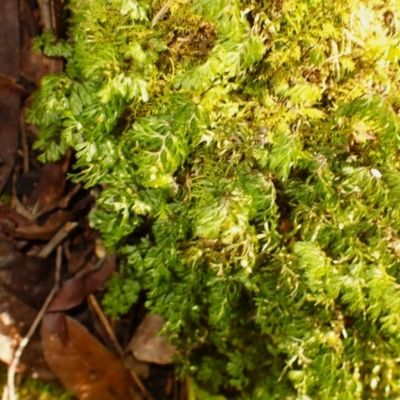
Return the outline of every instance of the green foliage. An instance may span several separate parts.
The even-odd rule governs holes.
[[[55,160],[70,146],[75,149],[77,161],[73,179],[88,186],[101,185],[103,190],[92,216],[92,225],[102,232],[106,245],[124,259],[120,277],[112,279],[104,301],[110,313],[124,313],[143,288],[147,293],[149,309],[168,318],[166,329],[181,350],[178,362],[183,375],[189,373],[209,392],[239,399],[337,399],[398,398],[400,394],[400,273],[400,95],[399,1],[249,0],[173,0],[167,12],[155,23],[150,22],[164,4],[158,0],[71,0],[70,36],[66,43],[43,37],[37,45],[49,54],[67,57],[66,73],[45,78],[27,116],[41,129],[37,147],[43,150],[42,161]]]
[[[31,378],[23,378],[17,388],[17,394],[19,400],[73,400],[72,396],[57,386]],[[4,363],[0,363],[0,390],[2,393],[7,382],[7,367]]]

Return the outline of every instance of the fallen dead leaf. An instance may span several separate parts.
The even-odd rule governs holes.
[[[32,222],[23,217],[10,207],[6,206],[2,206],[4,207],[0,207],[0,231],[5,237],[6,235],[10,238],[13,238],[13,233],[17,226],[27,226],[32,225]]]
[[[19,84],[13,79],[5,75],[1,74],[0,75],[0,93],[4,95],[9,95],[13,96],[22,97],[26,96],[30,94],[30,92],[26,90],[23,86]]]
[[[2,94],[0,94],[0,144],[1,142],[0,151],[0,193],[1,193],[10,175],[13,168],[19,140],[19,124],[20,102],[19,98]]]
[[[19,127],[20,99],[15,96],[11,96],[0,93],[0,194],[9,177],[14,164],[16,151],[18,147]],[[18,15],[19,15],[18,2],[14,0],[2,0],[1,4],[0,21],[0,73],[14,80],[18,80],[20,74],[19,57],[20,31]]]
[[[3,220],[5,220],[12,221],[15,225],[16,226],[28,226],[33,225],[31,221],[25,218],[13,210],[11,207],[7,206],[4,206],[0,207],[0,224],[1,226]]]
[[[116,265],[116,259],[115,255],[109,255],[100,268],[70,279],[63,283],[55,298],[49,306],[48,311],[64,311],[72,308],[82,303],[82,302],[87,296],[100,288],[115,269]]]
[[[18,227],[14,230],[14,237],[23,239],[36,240],[50,240],[62,226],[73,219],[76,214],[72,211],[67,211],[59,210],[49,216],[49,217],[43,226],[35,224],[30,226]]]
[[[38,10],[33,3],[29,0],[19,0],[19,14],[20,26],[27,31],[30,37],[34,37],[40,34],[41,31],[39,25],[39,21]]]
[[[75,275],[78,271],[80,272],[83,270],[91,270],[94,268],[88,260],[93,253],[94,245],[88,244],[84,251],[76,252],[70,252],[67,258],[67,270],[70,275]],[[68,246],[64,246],[65,248]],[[65,249],[64,252],[65,254]]]
[[[61,73],[63,66],[63,60],[59,58],[51,58],[38,53],[33,50],[33,40],[24,28],[22,31],[22,38],[21,53],[20,57],[21,61],[21,76],[28,81],[32,83],[37,87],[40,87],[40,82],[43,76],[53,73]]]
[[[33,307],[18,298],[0,285],[0,360],[6,364],[10,364],[13,358],[15,349],[22,338],[29,328],[36,316],[37,312]],[[44,358],[39,333],[31,339],[22,355],[17,371],[18,373],[22,373],[47,381],[56,381],[56,377],[49,368]]]
[[[59,203],[63,196],[66,185],[66,174],[68,170],[71,156],[71,151],[68,151],[66,155],[59,161],[55,162],[49,162],[43,167],[41,176],[39,181],[29,197],[26,206],[32,213],[33,218],[36,218],[59,207]]]
[[[35,318],[37,313],[34,309],[11,294],[7,290],[0,286],[0,360],[6,364],[10,364],[13,358],[14,352],[20,341]],[[44,358],[39,334],[33,336],[25,349],[18,366],[17,372],[26,374],[35,378],[55,382],[57,378],[48,366]]]
[[[37,257],[24,255],[17,251],[9,241],[0,241],[0,284],[5,287],[8,291],[21,300],[33,307],[39,309],[53,286],[54,280],[52,271],[53,265],[47,260]]]
[[[143,362],[138,360],[131,354],[126,354],[123,358],[122,360],[124,365],[128,370],[132,371],[138,375],[139,377],[147,379],[149,377],[150,373],[150,367],[149,363]]]
[[[48,364],[67,390],[72,393],[80,400],[139,400],[141,397],[129,373],[123,366],[116,356],[103,347],[85,328],[72,318],[66,316],[66,334],[53,334],[47,327],[44,319],[41,332],[44,354]]]
[[[8,76],[18,81],[20,72],[19,67],[20,34],[19,17],[19,2],[12,0],[2,0],[1,4],[2,8],[2,12],[0,14],[0,51],[1,55],[0,60],[0,73]]]
[[[176,351],[175,347],[167,343],[167,336],[157,336],[165,324],[165,319],[156,315],[147,315],[140,324],[132,338],[127,348],[137,360],[147,362],[163,365],[167,365],[173,363],[173,357]]]
[[[72,221],[78,213],[87,207],[92,201],[91,197],[89,196],[82,199],[74,206],[72,210],[59,210],[51,214],[44,224],[45,225],[32,224],[34,225],[23,227],[17,227],[14,231],[14,237],[17,238],[32,240],[49,240],[57,233],[60,228],[68,222]]]

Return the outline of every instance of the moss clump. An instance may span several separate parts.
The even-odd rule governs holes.
[[[24,378],[18,386],[17,394],[19,400],[73,400],[73,397],[61,389],[51,384],[39,381],[34,379],[28,378]],[[7,365],[0,363],[0,393],[2,393],[6,384],[7,380]]]
[[[68,57],[65,75],[45,77],[28,117],[41,128],[37,146],[44,150],[42,160],[56,159],[69,145],[76,150],[78,172],[72,178],[89,186],[103,186],[91,223],[102,232],[106,245],[122,257],[121,277],[111,280],[105,303],[112,313],[124,313],[142,288],[146,291],[150,310],[167,317],[171,340],[182,350],[177,364],[210,391],[241,399],[339,399],[394,398],[399,397],[400,307],[399,287],[400,225],[399,199],[400,193],[399,1],[349,1],[299,0],[271,1],[199,0],[185,1],[90,0],[69,2],[72,15],[69,41],[52,47],[52,53]],[[166,12],[155,24],[150,21],[164,5]]]

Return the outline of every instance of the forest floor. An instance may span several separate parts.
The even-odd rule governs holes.
[[[15,390],[6,385],[7,368],[21,400],[37,399],[42,400],[74,398],[57,388],[62,387],[79,398],[102,400],[133,399],[186,400],[185,387],[175,377],[171,362],[174,349],[156,335],[164,323],[160,317],[147,315],[143,301],[122,318],[114,320],[104,314],[100,305],[106,279],[116,271],[118,262],[113,255],[107,255],[99,235],[89,227],[88,215],[94,203],[95,189],[91,192],[68,181],[67,176],[73,165],[73,155],[70,151],[61,160],[41,165],[33,148],[37,132],[36,128],[25,122],[25,114],[33,94],[40,85],[41,78],[51,73],[61,73],[64,66],[63,59],[49,58],[33,51],[34,38],[50,25],[57,35],[64,35],[64,21],[60,18],[63,0],[3,0],[0,18],[0,316],[0,389]],[[25,337],[28,346],[21,346]],[[39,383],[31,378],[35,378],[47,383]],[[22,349],[22,357],[15,353]]]

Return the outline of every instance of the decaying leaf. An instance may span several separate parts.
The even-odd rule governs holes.
[[[23,97],[28,95],[31,93],[28,91],[22,86],[13,79],[7,76],[0,73],[0,93],[4,95],[10,95],[19,97]]]
[[[134,354],[128,353],[130,354],[126,354],[123,358],[122,361],[125,367],[130,371],[132,371],[139,376],[146,379],[149,377],[150,371],[150,364],[148,363],[137,360],[133,355]]]
[[[16,212],[10,207],[6,206],[2,206],[4,207],[0,207],[0,226],[2,231],[9,234],[7,227],[12,227],[12,231],[16,226],[24,227],[32,225],[31,221],[25,218]]]
[[[163,327],[166,319],[156,315],[147,315],[143,320],[136,331],[129,344],[128,348],[137,360],[164,365],[171,364],[173,361],[173,357],[176,351],[174,347],[168,344],[166,335],[160,336],[157,335]]]
[[[6,288],[11,293],[31,306],[39,309],[45,300],[53,285],[54,280],[52,270],[52,265],[48,260],[33,256],[26,256],[17,251],[11,243],[7,241],[0,241],[0,284]]]
[[[129,373],[115,355],[106,349],[82,326],[74,319],[66,316],[66,331],[64,335],[52,334],[43,322],[41,331],[43,348],[45,357],[49,365],[68,391],[72,393],[80,400],[137,400],[141,398]]]
[[[92,200],[89,196],[81,200],[74,206],[72,210],[59,210],[51,214],[44,224],[45,225],[40,225],[36,224],[29,226],[17,227],[14,232],[14,237],[19,238],[33,240],[50,240],[56,233],[60,228],[68,222],[73,220],[77,214],[85,208]]]
[[[61,227],[65,224],[70,221],[74,218],[74,212],[60,210],[50,215],[46,222],[43,226],[38,225],[34,225],[22,227],[17,227],[14,232],[14,236],[17,238],[20,238],[32,240],[50,240]]]
[[[18,147],[19,129],[20,99],[15,96],[6,95],[0,91],[0,194],[9,177],[14,164],[16,151]],[[0,23],[0,73],[8,77],[13,80],[18,80],[20,72],[19,63],[19,35],[18,2],[11,0],[4,0],[1,2]]]
[[[10,365],[15,350],[19,342],[26,333],[38,313],[33,307],[18,298],[0,285],[0,361]],[[47,381],[55,381],[56,377],[49,368],[44,358],[39,335],[34,335],[29,342],[23,353],[16,372],[22,373]]]
[[[13,168],[19,140],[19,124],[20,102],[19,98],[13,96],[11,97],[0,93],[0,144],[1,142],[0,151],[0,193],[1,193],[10,175]]]
[[[42,77],[51,73],[61,73],[63,66],[63,61],[59,58],[51,58],[38,53],[33,50],[33,40],[25,30],[22,31],[22,40],[23,44],[21,47],[21,74],[23,78],[32,83],[39,88],[40,84],[40,81]]]
[[[68,152],[63,158],[63,159],[57,162],[48,162],[43,168],[41,178],[33,191],[29,197],[27,204],[27,208],[31,210],[33,217],[36,218],[40,215],[53,210],[58,207],[58,205],[63,196],[66,184],[66,174],[68,169],[71,152]]]
[[[48,311],[64,311],[79,305],[86,297],[86,296],[99,289],[115,268],[116,264],[116,259],[115,255],[109,255],[101,267],[95,270],[73,278],[63,283],[57,295],[49,306]]]

